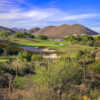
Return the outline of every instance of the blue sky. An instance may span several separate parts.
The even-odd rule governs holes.
[[[11,27],[26,28],[39,27],[43,27],[51,25],[69,24],[82,24],[98,32],[100,32],[100,0],[0,0],[0,25],[2,26]]]

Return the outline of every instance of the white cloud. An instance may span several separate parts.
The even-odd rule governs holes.
[[[41,8],[33,9],[25,10],[24,8],[20,8],[18,4],[23,4],[27,6],[29,6],[29,3],[28,5],[27,0],[0,0],[0,25],[6,26],[9,27],[26,27],[24,28],[28,27],[41,26],[45,26],[49,25],[53,23],[55,25],[66,22],[67,21],[74,21],[79,22],[79,20],[84,20],[100,17],[100,14],[96,13],[75,13],[77,14],[68,13],[68,11],[62,11],[59,9],[53,8],[39,9]],[[96,27],[97,28],[93,28],[93,29],[98,30],[100,29]]]
[[[39,9],[35,10],[37,9],[26,11],[22,11],[19,9],[13,9],[15,10],[11,10],[8,12],[3,13],[5,12],[1,13],[0,14],[0,19],[3,20],[13,20],[20,19],[18,20],[23,19],[29,19],[30,18],[35,20],[36,21],[40,20],[51,21],[55,21],[53,22],[58,21],[62,21],[73,20],[86,19],[100,16],[100,14],[90,14],[92,13],[88,14],[81,14],[77,15],[67,14],[64,12],[57,9],[40,9],[42,10]]]
[[[99,14],[93,14],[89,13],[91,14],[83,14],[75,15],[67,16],[60,20],[71,20],[84,19],[96,17],[100,16]]]
[[[95,27],[91,27],[91,29],[95,30],[100,33],[100,26],[93,26]]]
[[[36,10],[25,12],[15,10],[7,13],[0,13],[0,20],[14,20],[18,19],[16,20],[20,19],[18,20],[22,19],[20,20],[26,19],[30,19],[31,18],[35,20],[41,20],[50,16],[51,16],[51,14],[47,12],[39,11]]]

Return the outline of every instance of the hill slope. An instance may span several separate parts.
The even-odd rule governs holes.
[[[39,34],[44,35],[46,35],[50,38],[62,39],[68,35],[73,34],[78,34],[76,35],[80,34],[84,34],[93,35],[99,34],[98,33],[82,25],[78,24],[69,25],[63,24],[65,25],[57,26],[49,26],[45,28],[41,29],[37,32],[33,33],[36,35],[41,35]]]
[[[0,32],[4,31],[5,32],[9,31],[9,32],[13,33],[16,32],[12,30],[12,29],[1,26],[0,27]]]

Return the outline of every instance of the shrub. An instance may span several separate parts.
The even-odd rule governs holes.
[[[21,77],[17,77],[19,76],[15,77],[14,82],[14,87],[19,89],[23,89],[27,87],[29,82],[29,78],[27,76]]]
[[[81,44],[92,46],[94,46],[95,40],[92,36],[86,35],[81,35]]]
[[[17,50],[12,50],[14,49],[10,50],[12,49],[7,49],[7,55],[16,55],[20,52]]]
[[[2,55],[4,51],[1,47],[0,50],[0,55]]]
[[[96,62],[92,64],[89,66],[89,70],[90,70],[96,73],[100,74],[100,62],[98,61],[96,61]]]
[[[80,50],[80,52],[79,50],[76,56],[78,59],[83,55],[84,55],[84,51]]]
[[[31,61],[31,56],[32,56],[30,52],[26,51],[22,52],[19,52],[18,57],[19,60],[24,61]]]
[[[31,57],[31,60],[34,61],[39,61],[43,58],[41,56],[37,54],[38,55],[34,55],[34,53]]]

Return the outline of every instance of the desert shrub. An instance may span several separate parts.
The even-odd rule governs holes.
[[[19,52],[18,57],[19,60],[24,61],[31,61],[31,56],[32,56],[30,52],[26,51],[22,52]]]
[[[0,34],[0,38],[6,38],[11,35],[11,32],[9,31],[1,31]]]
[[[26,76],[22,77],[16,76],[14,80],[14,87],[18,89],[23,89],[27,87],[29,82],[29,78]]]
[[[34,74],[35,72],[35,68],[33,63],[28,62],[24,60],[25,61],[22,61],[18,58],[16,59],[13,61],[12,61],[10,69],[14,70],[16,75],[19,76],[23,76],[31,74]]]
[[[79,50],[76,56],[76,57],[79,61],[80,62],[85,64],[89,64],[95,62],[95,53],[87,50],[80,50],[80,52]]]
[[[98,61],[94,62],[93,64],[89,65],[89,70],[90,70],[96,73],[100,74],[100,62]]]
[[[100,98],[100,90],[99,89],[95,89],[91,91],[90,94],[91,100],[99,100]]]
[[[4,73],[0,73],[0,88],[8,88],[9,84],[8,86],[9,83],[9,80],[6,74],[5,76]]]
[[[36,56],[34,53],[31,57],[31,61],[40,61],[42,59],[41,55],[37,54]]]
[[[26,51],[24,51],[23,54],[24,59],[28,60],[26,61],[31,61],[31,56],[32,56],[30,52]]]
[[[10,50],[12,49],[7,49],[7,55],[18,55],[19,51],[17,50],[12,50],[14,49]]]
[[[51,64],[48,65],[48,68],[42,67],[36,67],[36,73],[33,77],[33,81],[39,85],[41,87],[47,87],[52,88],[55,92],[55,93],[59,91],[63,93],[67,93],[65,94],[69,93],[70,90],[74,89],[73,85],[74,86],[76,84],[80,84],[81,82],[81,75],[79,75],[81,71],[80,72],[81,68],[79,67],[80,66],[74,63],[75,62],[66,63],[62,61],[60,62],[58,62],[57,65],[55,63]]]
[[[79,58],[83,55],[84,55],[84,51],[80,50],[80,52],[79,50],[76,57]]]
[[[97,40],[100,40],[100,36],[96,36],[95,39],[95,40],[99,41]]]
[[[81,44],[84,45],[94,46],[95,42],[95,39],[91,36],[85,34],[83,35],[76,35],[78,36],[71,35],[65,38],[66,41],[70,41],[74,43],[76,42]]]
[[[83,41],[88,40],[94,40],[94,38],[92,36],[84,34],[85,35],[81,35],[81,37]]]
[[[15,75],[15,71],[12,69],[2,64],[0,64],[0,71],[4,71],[2,72],[7,73],[14,75]]]
[[[92,46],[94,46],[95,40],[92,36],[86,35],[81,35],[81,44]]]
[[[1,47],[0,49],[0,54],[1,56],[4,52],[4,51]]]

